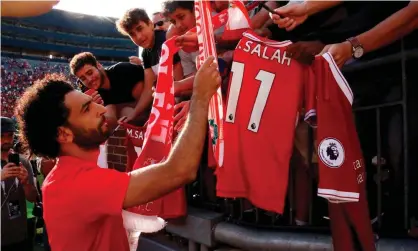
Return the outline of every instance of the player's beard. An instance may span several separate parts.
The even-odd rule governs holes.
[[[74,134],[74,143],[80,147],[81,148],[87,150],[91,150],[98,149],[100,145],[106,141],[110,136],[111,132],[108,128],[103,130],[103,126],[105,122],[105,118],[103,116],[98,126],[95,130],[88,130],[77,128],[71,128]]]

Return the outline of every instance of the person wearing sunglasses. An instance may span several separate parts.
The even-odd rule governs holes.
[[[154,30],[160,30],[167,31],[170,25],[170,21],[169,23],[164,17],[161,12],[156,12],[152,14],[152,21],[154,24]]]

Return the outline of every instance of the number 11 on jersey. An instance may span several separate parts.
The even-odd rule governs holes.
[[[255,77],[255,81],[256,80],[260,81],[260,85],[259,89],[249,120],[247,129],[253,132],[258,132],[261,118],[269,95],[270,93],[273,82],[274,82],[275,74],[262,70],[261,69]],[[237,106],[242,85],[244,75],[245,65],[239,62],[233,62],[231,70],[232,72],[232,77],[227,105],[226,117],[225,121],[229,123],[233,123],[235,122]],[[252,81],[252,79],[248,79],[247,81]]]

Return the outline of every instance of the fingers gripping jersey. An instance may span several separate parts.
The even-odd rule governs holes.
[[[217,195],[221,197],[233,198],[242,197],[249,199],[255,206],[268,210],[282,213],[287,190],[289,161],[292,151],[295,126],[307,67],[302,65],[286,56],[286,46],[291,42],[279,42],[262,39],[250,32],[246,32],[235,50],[231,73],[225,116],[224,130],[225,144],[224,166],[217,169]]]
[[[317,130],[317,149],[319,160],[319,176],[318,195],[327,199],[333,202],[358,202],[359,198],[365,178],[364,169],[364,163],[353,117],[352,110],[353,94],[347,82],[332,58],[331,54],[327,53],[320,57],[317,57],[314,63],[314,71],[316,78],[315,85],[307,88],[307,116],[313,116],[316,112]]]

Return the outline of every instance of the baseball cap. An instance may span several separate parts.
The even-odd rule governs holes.
[[[14,132],[16,131],[15,122],[11,119],[10,118],[1,116],[1,129],[0,127],[1,132]]]

